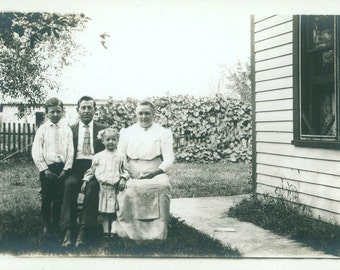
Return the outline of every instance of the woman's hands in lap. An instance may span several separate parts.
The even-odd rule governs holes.
[[[142,174],[139,178],[142,179],[151,179],[160,174],[164,173],[163,170],[159,169],[158,170],[151,172]]]

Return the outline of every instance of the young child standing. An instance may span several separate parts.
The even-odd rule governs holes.
[[[64,178],[72,167],[74,154],[74,149],[71,128],[61,121],[63,114],[63,102],[57,98],[51,98],[46,101],[45,109],[48,120],[37,129],[32,148],[32,157],[35,164],[39,171],[39,177],[41,185],[41,192],[42,200],[41,207],[43,223],[44,223],[43,234],[45,235],[57,232],[60,215],[63,193]]]
[[[110,232],[114,233],[113,223],[116,218],[116,208],[117,210],[116,196],[117,192],[123,190],[126,186],[126,181],[128,180],[129,176],[128,172],[125,167],[125,162],[123,157],[117,155],[116,149],[119,136],[118,132],[111,128],[107,128],[98,132],[98,136],[106,148],[94,156],[92,160],[92,166],[85,174],[83,180],[83,184],[80,190],[84,193],[87,182],[93,177],[95,176],[100,185],[99,198],[99,205],[98,210],[101,215],[104,235],[106,237],[110,237]]]

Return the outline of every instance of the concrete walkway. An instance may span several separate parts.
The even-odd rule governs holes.
[[[241,222],[236,219],[228,217],[226,213],[231,206],[240,201],[248,195],[241,195],[237,196],[217,197],[188,198],[171,199],[170,211],[173,216],[180,219],[186,224],[193,227],[206,234],[221,241],[224,244],[236,248],[241,252],[243,257],[258,258],[337,258],[332,256],[305,246],[292,240],[279,236],[269,231],[256,226],[251,223]]]

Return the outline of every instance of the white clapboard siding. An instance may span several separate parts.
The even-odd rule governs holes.
[[[262,164],[257,164],[257,173],[260,175],[266,175],[276,177],[280,177],[281,179],[285,179],[289,181],[292,180],[300,182],[305,182],[313,184],[317,186],[327,186],[336,188],[340,189],[340,176],[336,175],[332,175],[321,173],[307,171],[290,168],[282,167],[275,166]],[[340,191],[338,189],[338,198],[340,199],[339,195]]]
[[[288,77],[284,78],[271,80],[266,81],[256,82],[256,93],[258,92],[276,89],[288,88],[293,87],[293,81],[292,77]]]
[[[323,210],[314,208],[310,210],[312,210],[312,213],[315,219],[316,218],[332,224],[339,224],[340,222],[340,215],[335,213],[330,212]]]
[[[256,17],[256,23],[261,23],[263,21],[269,20],[270,18],[278,16],[274,14],[275,15],[271,14],[257,14]]]
[[[283,145],[272,143],[266,141],[265,143],[257,143],[256,148],[258,153],[263,153],[283,155],[288,156],[299,157],[303,157],[313,159],[321,159],[326,160],[339,161],[339,167],[340,165],[340,155],[338,150],[332,149],[320,149],[316,148],[296,147],[292,144],[288,145]],[[339,196],[340,198],[340,193]]]
[[[281,16],[273,15],[275,16],[266,17],[261,19],[260,21],[256,22],[254,27],[255,33],[256,33],[263,30],[267,28],[271,28],[284,23],[288,22],[292,20],[292,16]],[[258,16],[256,16],[256,19],[258,19]]]
[[[260,61],[255,63],[255,68],[256,72],[259,72],[268,69],[273,69],[279,67],[285,66],[292,65],[292,59],[291,54],[287,55],[281,56],[274,58],[270,58],[272,59]]]
[[[281,89],[269,90],[255,93],[255,100],[256,102],[265,101],[278,100],[290,98],[293,98],[293,92],[292,88],[288,88],[284,89]]]
[[[255,124],[255,146],[256,192],[260,194],[268,193],[277,196],[276,189],[281,187],[281,193],[289,197],[287,190],[288,185],[295,188],[298,193],[298,203],[304,204],[309,207],[316,218],[320,217],[325,221],[340,221],[340,150],[303,147],[297,147],[292,144],[293,136],[293,75],[293,16],[288,16],[272,15],[274,16],[255,17],[254,28],[253,58],[255,102]]]
[[[277,79],[275,78],[280,78],[284,77],[291,76],[293,71],[291,66],[286,66],[284,67],[274,68],[274,69],[257,72],[255,74],[255,79],[257,82],[259,81]]]
[[[256,125],[255,130],[258,132],[263,131],[282,132],[291,132],[293,129],[293,123],[290,121],[280,121],[282,122],[277,121],[273,121],[271,122],[259,122],[254,125]]]
[[[256,43],[255,44],[255,50],[258,52],[266,49],[271,47],[282,46],[283,44],[292,43],[292,32],[289,32],[284,34],[260,41]]]
[[[278,110],[277,111],[287,110],[291,110],[293,101],[291,100],[293,99],[277,99],[279,100],[269,101],[257,102],[256,107],[256,112],[262,112]]]
[[[321,210],[322,210],[329,213],[329,217],[333,217],[333,215],[339,219],[340,211],[340,202],[322,198],[304,194],[303,193],[299,193],[298,200],[299,203],[309,206],[311,211],[314,212],[314,208]],[[275,193],[275,189],[274,187],[261,184],[260,183],[257,187],[257,191],[262,194],[269,194],[277,197],[277,193]],[[289,198],[288,194],[286,198]]]
[[[289,21],[284,23],[268,28],[264,29],[266,30],[256,32],[254,39],[255,43],[265,39],[271,38],[276,36],[281,35],[285,33],[292,32],[292,21]]]
[[[277,111],[261,112],[257,112],[256,115],[256,122],[271,121],[292,121],[293,117],[293,113],[292,110],[287,110],[285,111]]]
[[[291,43],[290,44],[286,44],[278,47],[270,48],[269,49],[260,51],[255,53],[255,62],[277,57],[287,54],[291,54],[292,53],[292,49],[293,47]]]
[[[340,167],[338,161],[327,160],[311,159],[300,157],[282,156],[275,154],[257,153],[257,164],[269,164],[273,166],[278,166],[295,169],[321,173],[336,175],[340,175]]]
[[[317,208],[313,208],[307,204],[305,204],[305,207],[300,209],[305,215],[309,216],[312,214],[313,217],[333,224],[339,224],[340,222],[340,214],[329,211],[322,209]],[[262,190],[262,194],[271,194],[271,196],[277,197],[277,195],[275,194],[273,189],[265,186],[260,186],[258,189],[258,193],[261,193]],[[301,201],[299,198],[300,203],[301,205]]]
[[[290,144],[293,139],[293,133],[291,132],[263,132],[257,131],[256,134],[257,142],[264,142],[281,143],[286,144],[284,143]]]
[[[296,181],[291,179],[284,179],[280,177],[269,176],[267,175],[258,174],[257,179],[257,183],[277,188],[289,190],[295,193],[302,193],[306,195],[310,195],[310,196],[323,198],[329,200],[338,201],[340,204],[339,188],[335,187],[323,186],[312,184],[312,183]],[[339,210],[340,214],[340,207]]]

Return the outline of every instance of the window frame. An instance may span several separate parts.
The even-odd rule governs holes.
[[[301,40],[301,15],[294,15],[293,18],[293,138],[292,142],[295,146],[306,147],[325,148],[340,149],[339,115],[340,106],[339,97],[340,93],[339,88],[339,65],[340,59],[339,48],[340,32],[339,34],[340,22],[340,16],[335,16],[336,24],[336,40],[335,44],[337,45],[334,49],[336,63],[334,68],[335,84],[335,91],[336,95],[335,99],[336,107],[336,116],[335,128],[336,134],[333,140],[327,139],[323,140],[322,136],[319,135],[303,137],[301,133],[301,89],[301,63],[300,58],[302,54],[300,50]],[[308,137],[311,139],[306,139]]]

